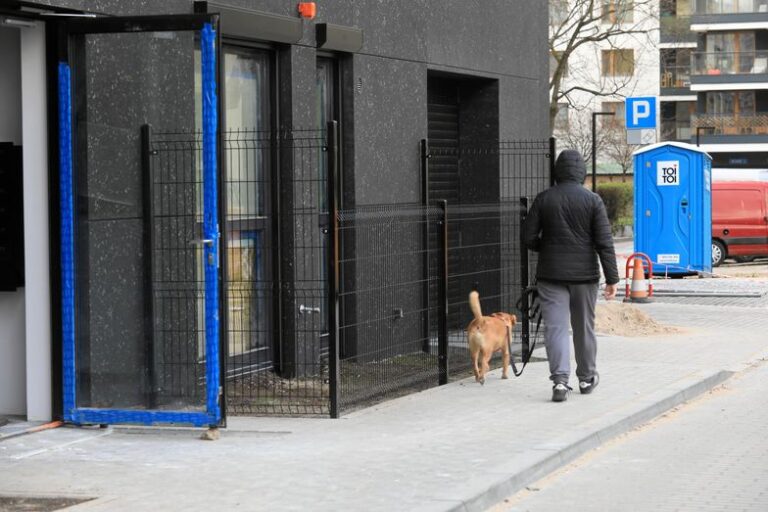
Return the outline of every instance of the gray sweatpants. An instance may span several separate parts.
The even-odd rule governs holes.
[[[570,373],[570,355],[569,322],[573,332],[573,339],[577,366],[576,373],[579,381],[589,380],[595,375],[597,346],[594,329],[595,311],[598,288],[598,284],[561,284],[539,281],[537,285],[543,320],[545,327],[545,341],[550,373],[550,378],[553,382],[567,384]]]

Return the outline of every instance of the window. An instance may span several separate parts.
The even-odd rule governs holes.
[[[609,50],[602,50],[602,76],[631,76],[634,72],[634,50],[630,49],[613,49]]]
[[[550,8],[549,15],[549,21],[551,26],[558,26],[562,24],[567,20],[569,11],[568,6],[567,0],[551,0],[549,3]]]
[[[569,107],[568,103],[557,103],[557,113],[555,117],[554,124],[554,128],[557,130],[567,130],[569,127]]]
[[[609,117],[607,116],[603,117],[602,121],[606,126],[617,127],[621,127],[625,125],[625,101],[606,101],[601,103],[602,112],[613,112],[615,116]]]
[[[692,12],[692,4],[693,0],[661,0],[660,5],[660,12],[662,16],[689,16]]]
[[[602,0],[601,17],[603,23],[628,23],[633,21],[633,0]]]
[[[737,92],[725,91],[723,92],[707,92],[706,97],[706,110],[707,114],[720,115],[753,115],[755,112],[755,91],[741,91]]]
[[[729,14],[759,12],[768,12],[768,0],[696,0],[696,12],[700,14]]]
[[[741,32],[726,32],[708,33],[706,36],[706,48],[707,52],[753,52],[756,48],[756,39],[754,31],[745,31]]]
[[[549,62],[549,66],[550,78],[553,77],[558,65],[558,60],[563,58],[562,57],[563,52],[555,51],[550,53]],[[563,72],[562,77],[566,79],[569,75],[567,60],[563,68]]]

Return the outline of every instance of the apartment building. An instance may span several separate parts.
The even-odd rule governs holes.
[[[691,91],[690,77],[691,57],[697,46],[697,36],[690,31],[690,18],[692,11],[692,0],[664,0],[660,6],[660,34],[659,45],[660,79],[659,100],[660,140],[689,142],[691,138],[691,120],[696,111],[697,99],[696,94]]]
[[[625,118],[624,106],[626,97],[639,96],[657,96],[660,85],[659,36],[658,1],[606,0],[590,2],[582,0],[564,0],[550,2],[551,75],[558,58],[572,39],[572,33],[565,29],[579,16],[582,21],[591,19],[577,39],[590,39],[593,33],[613,34],[599,41],[587,41],[570,54],[560,89],[566,93],[557,99],[558,110],[553,129],[559,148],[573,147],[586,154],[591,151],[591,120],[593,112],[612,112],[613,116],[600,116],[597,122],[597,173],[621,173],[631,167],[631,148],[626,145]]]
[[[676,0],[662,4],[661,97],[661,113],[662,135],[665,140],[684,140],[699,144],[712,155],[714,167],[740,168],[764,168],[768,166],[768,0]],[[677,27],[676,35],[670,30],[664,31],[665,27]]]

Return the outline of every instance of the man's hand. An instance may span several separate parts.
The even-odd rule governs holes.
[[[604,298],[607,300],[611,300],[616,297],[617,289],[617,284],[607,284],[605,285],[604,294]]]

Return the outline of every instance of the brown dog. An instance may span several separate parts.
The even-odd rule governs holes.
[[[516,316],[508,313],[494,313],[489,316],[482,316],[478,292],[472,291],[469,295],[469,304],[474,318],[467,327],[468,345],[473,364],[473,370],[477,382],[484,384],[486,374],[489,370],[489,362],[493,353],[501,351],[503,367],[502,374],[503,379],[508,379],[508,369],[510,362],[510,341],[511,330],[517,321]]]

